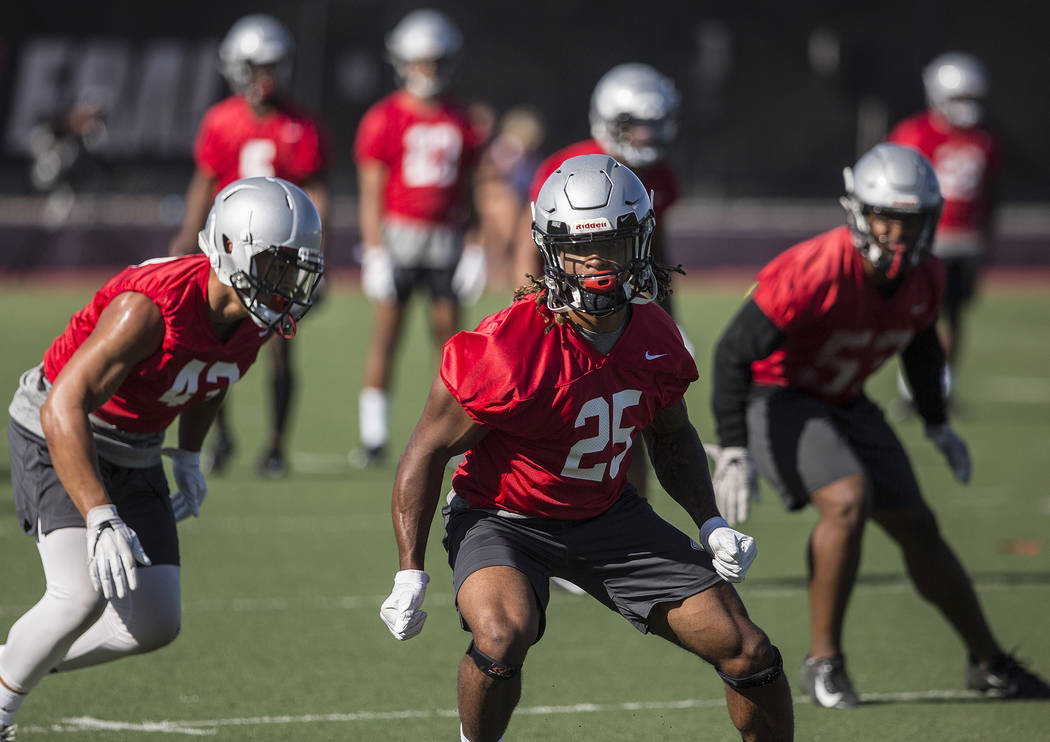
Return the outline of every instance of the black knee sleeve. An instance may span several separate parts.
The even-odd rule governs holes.
[[[736,690],[742,690],[767,685],[773,683],[782,675],[783,669],[782,657],[777,647],[772,645],[775,656],[775,661],[770,667],[748,676],[741,678],[734,678],[716,670],[724,682]]]
[[[522,668],[523,664],[514,664],[501,662],[489,656],[478,649],[472,640],[466,653],[474,662],[480,671],[492,678],[505,680],[513,678],[518,675]]]

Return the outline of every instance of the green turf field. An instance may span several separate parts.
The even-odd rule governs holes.
[[[310,318],[296,343],[301,385],[289,479],[275,483],[258,479],[253,468],[262,444],[267,358],[236,388],[231,397],[239,450],[231,471],[212,480],[201,518],[181,524],[184,614],[182,635],[173,645],[153,654],[45,679],[19,712],[20,740],[172,740],[203,735],[222,740],[457,740],[455,676],[469,637],[459,630],[438,528],[432,531],[428,565],[432,580],[426,604],[430,616],[423,634],[407,643],[396,643],[378,617],[378,606],[389,591],[397,560],[388,511],[393,467],[363,473],[349,469],[345,454],[356,441],[356,397],[370,311],[360,294],[340,284]],[[971,445],[975,474],[969,487],[958,486],[914,419],[898,426],[943,529],[972,575],[1000,641],[1050,675],[1050,497],[1045,476],[1050,429],[1050,285],[1020,291],[994,290],[978,305],[960,383],[958,428]],[[936,740],[981,742],[1050,739],[1050,702],[990,703],[962,691],[963,649],[959,641],[902,577],[901,558],[874,527],[867,535],[862,571],[847,620],[848,660],[854,682],[867,703],[856,711],[825,711],[800,700],[796,707],[798,740]],[[507,740],[731,740],[737,738],[725,712],[720,680],[708,666],[658,639],[643,636],[595,601],[554,593],[545,638],[528,657],[523,695]],[[780,647],[797,698],[797,673],[809,642],[803,552],[813,514],[787,514],[769,490],[744,529],[758,538],[759,556],[740,591],[752,615]],[[0,371],[9,396],[21,371],[38,362],[45,347],[89,296],[95,285],[6,284],[0,298],[0,316],[6,317]],[[0,451],[0,585],[0,636],[43,591],[42,573],[35,550],[13,518],[6,443]],[[677,293],[679,316],[699,351],[701,378],[687,397],[701,438],[711,438],[707,378],[711,345],[738,303],[744,287],[699,284]],[[435,368],[419,308],[400,359],[393,410],[394,448],[402,446],[420,412]],[[689,525],[669,497],[659,493],[656,509],[683,528]],[[884,372],[868,385],[873,398],[890,400],[894,380]],[[490,294],[470,314],[471,324],[504,300]]]

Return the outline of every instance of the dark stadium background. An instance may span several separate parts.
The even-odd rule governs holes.
[[[653,2],[538,0],[527,3],[433,2],[459,23],[466,37],[455,84],[461,97],[487,102],[499,113],[520,102],[538,107],[547,121],[545,153],[588,135],[587,104],[595,81],[612,65],[628,61],[649,62],[674,78],[683,96],[679,136],[671,156],[681,176],[685,200],[664,226],[677,259],[693,266],[756,265],[792,242],[842,220],[835,199],[841,189],[841,168],[882,136],[887,126],[924,105],[919,71],[935,54],[951,49],[967,50],[986,62],[991,82],[989,121],[1003,139],[1006,161],[1001,245],[993,261],[1002,266],[1050,264],[1050,135],[1050,45],[1046,41],[1050,5],[1022,0],[935,2]],[[163,253],[177,222],[183,190],[192,171],[191,140],[203,109],[226,93],[215,63],[215,46],[233,21],[250,12],[270,12],[286,23],[298,39],[294,95],[320,115],[330,131],[334,157],[330,180],[336,198],[332,224],[332,259],[336,266],[352,266],[351,248],[356,240],[351,144],[357,122],[367,106],[393,87],[392,69],[383,61],[383,35],[409,10],[421,5],[393,0],[160,3],[40,0],[8,5],[0,37],[0,221],[7,239],[0,249],[0,271],[119,264]],[[73,185],[78,199],[66,218],[48,223],[43,200],[28,178],[30,127],[88,96],[107,108],[107,139]]]

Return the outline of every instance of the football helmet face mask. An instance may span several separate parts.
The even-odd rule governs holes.
[[[847,213],[847,219],[854,245],[879,273],[893,281],[919,262],[923,254],[931,249],[943,201],[934,169],[925,157],[912,148],[890,143],[881,143],[863,155],[852,168],[846,167],[843,172],[846,193],[840,200]],[[886,229],[881,226],[893,221],[900,222],[900,230]],[[880,228],[873,230],[873,221],[880,221]]]
[[[960,52],[949,52],[936,57],[923,71],[923,79],[928,105],[954,127],[963,129],[975,127],[982,121],[984,114],[984,101],[988,88],[987,75],[983,66],[974,56]]]
[[[198,236],[199,247],[210,258],[211,266],[222,283],[233,287],[255,323],[262,328],[272,328],[287,338],[294,335],[298,323],[312,305],[314,292],[324,272],[321,220],[316,208],[304,191],[289,182],[274,177],[252,177],[233,182],[217,194],[204,228]]]
[[[652,300],[658,290],[652,267],[650,248],[655,221],[649,195],[635,174],[608,155],[585,155],[567,159],[544,183],[532,205],[534,238],[543,258],[548,307],[555,312],[575,311],[595,316],[604,316],[617,311],[631,302],[644,303]]]
[[[462,45],[462,36],[458,27],[443,13],[430,9],[420,9],[407,14],[392,30],[386,38],[388,59],[394,67],[399,85],[417,98],[430,99],[441,94],[448,86],[455,68],[456,56]]]
[[[598,82],[591,96],[590,119],[592,135],[609,154],[631,167],[646,167],[661,159],[677,132],[676,116],[679,103],[679,94],[670,79],[649,65],[638,63],[627,63],[612,68]]]
[[[219,52],[221,71],[233,91],[244,96],[254,104],[265,102],[290,87],[292,61],[295,45],[292,35],[281,23],[271,16],[263,14],[252,14],[244,17],[235,22],[221,42]]]

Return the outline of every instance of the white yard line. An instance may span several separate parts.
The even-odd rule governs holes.
[[[46,726],[20,726],[20,731],[28,735],[50,733],[72,733],[96,731],[127,731],[148,734],[180,734],[192,736],[208,736],[216,734],[223,727],[261,726],[285,724],[350,723],[360,721],[390,721],[433,718],[455,719],[458,715],[455,709],[407,709],[395,711],[370,711],[339,713],[248,717],[203,720],[126,722],[105,720],[92,717],[77,717],[65,718]],[[516,709],[515,715],[533,715],[542,716],[567,714],[600,713],[646,710],[682,710],[698,708],[719,708],[725,705],[725,698],[687,699],[668,701],[632,701],[614,704],[604,703],[581,703],[564,705],[523,707]],[[943,689],[932,690],[861,694],[862,701],[889,703],[979,699],[980,695],[970,691]],[[809,700],[803,696],[795,696],[794,703],[805,703]]]

